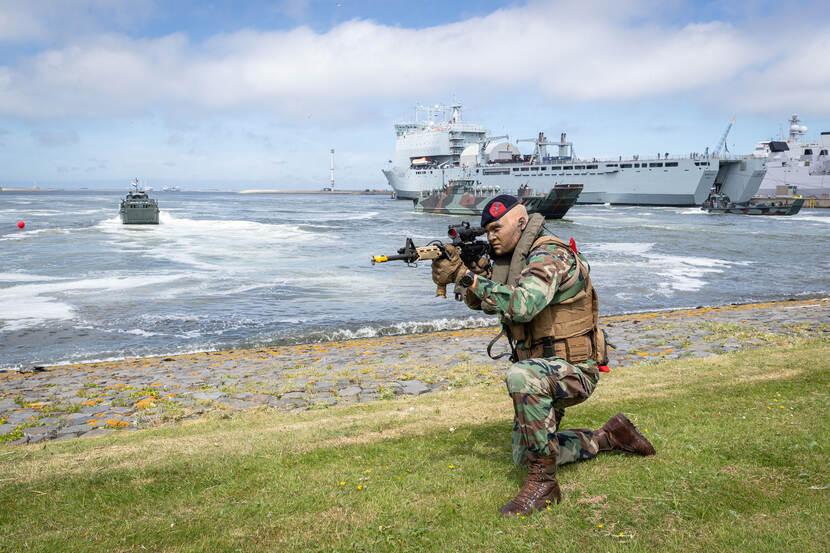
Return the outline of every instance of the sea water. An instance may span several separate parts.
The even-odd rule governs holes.
[[[371,266],[371,255],[396,253],[408,236],[418,245],[446,238],[447,227],[463,218],[415,213],[411,202],[366,195],[301,195],[155,192],[161,209],[159,226],[122,225],[117,213],[122,193],[90,191],[0,194],[0,370],[31,363],[56,363],[365,337],[495,324],[495,318],[468,310],[462,302],[436,297],[428,262],[410,268],[399,262]],[[830,284],[830,211],[805,209],[791,217],[711,215],[694,208],[574,206],[563,220],[549,221],[548,229],[566,240],[573,237],[590,262],[602,315],[651,310],[828,295]],[[27,223],[23,231],[16,228],[18,219]]]

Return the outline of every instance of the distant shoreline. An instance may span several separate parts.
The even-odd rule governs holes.
[[[387,190],[372,190],[368,189],[364,190],[288,190],[266,189],[250,189],[236,192],[240,194],[311,194],[315,195],[320,194],[331,194],[336,195],[340,194],[347,195],[391,195],[393,191]]]

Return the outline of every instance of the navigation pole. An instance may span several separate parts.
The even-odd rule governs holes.
[[[334,154],[335,150],[331,148],[330,152],[331,156],[330,171],[330,189],[334,191]]]

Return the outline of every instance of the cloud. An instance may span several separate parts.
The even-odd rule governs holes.
[[[30,134],[41,146],[50,147],[59,147],[78,143],[79,139],[77,132],[70,129],[68,130],[33,130]]]
[[[283,0],[274,5],[273,10],[277,13],[282,14],[292,19],[301,20],[307,17],[310,13],[311,4],[310,0]]]
[[[736,79],[736,89],[747,92],[740,100],[745,109],[759,113],[772,114],[788,113],[794,111],[808,111],[802,106],[808,106],[811,113],[830,114],[830,96],[827,92],[830,87],[830,58],[818,52],[830,52],[830,25],[820,32],[810,35],[800,36],[797,47],[788,49],[772,62],[754,70],[745,72]]]
[[[127,29],[149,19],[155,11],[155,0],[0,0],[0,43],[23,43],[37,41],[52,43],[69,37],[87,34],[103,28],[114,29]]]
[[[813,45],[809,50],[787,48],[788,29],[780,29],[777,36],[759,36],[750,29],[723,22],[676,24],[655,18],[658,11],[640,3],[604,2],[575,5],[563,2],[535,2],[526,6],[499,10],[487,16],[420,29],[406,29],[364,20],[350,20],[321,33],[302,26],[286,31],[246,30],[213,36],[197,44],[182,32],[157,38],[139,39],[117,34],[76,39],[63,46],[43,51],[12,66],[0,66],[0,114],[11,118],[104,117],[163,112],[231,113],[264,110],[288,119],[324,121],[345,117],[384,100],[413,100],[484,91],[504,98],[518,92],[534,91],[552,105],[565,101],[624,101],[690,94],[716,102],[769,110],[791,109],[793,85],[782,85],[782,79],[807,78],[811,95],[802,98],[810,106],[830,114],[830,97],[820,93],[830,87],[830,66],[822,56],[805,56],[803,52],[826,52],[830,28],[801,28],[799,42]],[[303,3],[285,2],[281,7],[301,10]]]

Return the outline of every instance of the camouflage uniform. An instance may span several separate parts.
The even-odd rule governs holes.
[[[591,431],[581,429],[557,431],[566,407],[580,403],[591,396],[599,380],[598,366],[593,360],[572,364],[563,358],[550,357],[525,359],[514,364],[509,368],[505,379],[509,393],[513,401],[515,414],[512,438],[514,462],[518,465],[525,465],[528,449],[541,457],[556,456],[557,465],[595,457],[600,448]],[[525,267],[514,286],[499,284],[479,275],[475,286],[470,288],[466,303],[473,308],[481,308],[481,303],[495,309],[507,319],[516,322],[528,322],[550,304],[559,290],[559,284],[566,281],[577,269],[572,252],[558,245],[544,245],[531,250]]]

